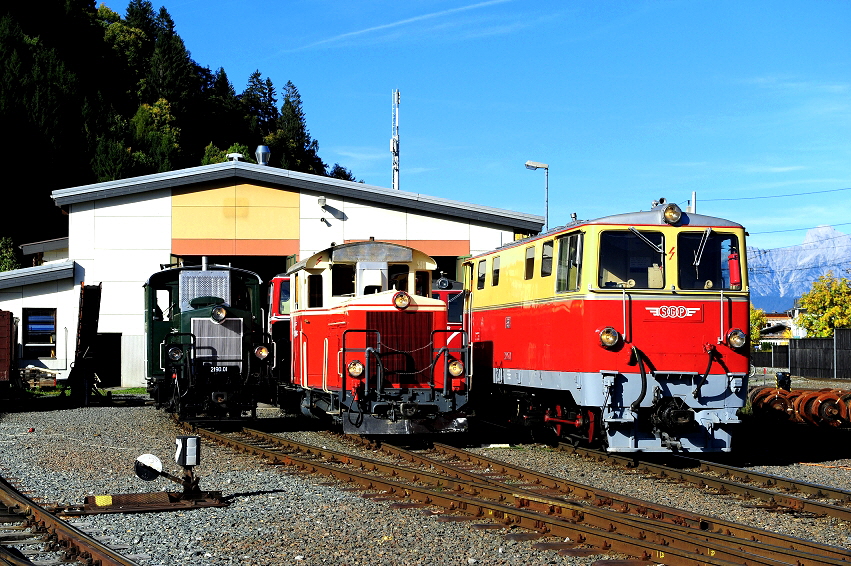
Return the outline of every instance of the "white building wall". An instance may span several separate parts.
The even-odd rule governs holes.
[[[470,249],[471,255],[475,255],[489,251],[514,241],[514,235],[513,231],[501,229],[493,225],[481,224],[471,224],[470,229]]]
[[[318,204],[318,198],[323,195],[304,191],[300,196],[300,246],[299,259],[303,259],[330,246],[332,242],[340,244],[348,240],[367,240],[372,237],[379,240],[470,240],[471,254],[486,252],[514,240],[514,232],[489,224],[480,224],[464,219],[457,219],[386,208],[381,208],[380,204],[347,201],[343,199],[327,197],[324,211]]]
[[[23,368],[30,365],[56,371],[59,379],[67,378],[75,352],[78,295],[72,279],[60,280],[0,290],[0,309],[10,311],[19,322],[18,333],[18,357]],[[21,342],[23,338],[23,312],[25,308],[56,308],[55,358],[28,359],[23,357],[23,350]]]
[[[76,283],[102,284],[102,293],[98,333],[121,333],[121,386],[143,386],[145,382],[143,284],[151,274],[160,270],[160,265],[170,262],[171,246],[171,193],[169,188],[157,191],[94,201],[89,209],[81,207],[81,216],[77,217],[78,211],[73,207],[69,230],[70,252],[81,268]]]

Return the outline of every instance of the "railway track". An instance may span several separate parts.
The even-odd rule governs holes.
[[[505,528],[522,531],[508,536],[542,540],[535,546],[577,556],[605,553],[616,553],[664,564],[788,564],[803,565],[851,563],[851,551],[763,531],[717,519],[700,516],[593,489],[525,469],[517,468],[452,447],[438,445],[427,455],[387,445],[380,448],[396,462],[357,456],[291,441],[277,436],[247,429],[227,435],[196,428],[193,433],[236,450],[264,458],[268,463],[292,466],[301,472],[324,474],[346,483],[350,489],[364,491],[363,497],[390,502],[396,508],[429,508],[428,513],[446,521],[482,521],[478,528]]]
[[[714,462],[681,456],[668,456],[669,465],[639,459],[634,456],[623,456],[561,443],[559,449],[598,461],[625,467],[660,478],[693,484],[700,487],[712,489],[723,494],[731,494],[746,499],[759,500],[768,508],[789,510],[795,512],[832,517],[851,522],[851,492],[844,490],[767,474]]]
[[[122,555],[115,546],[111,547],[82,530],[82,526],[75,526],[58,518],[36,502],[19,491],[7,480],[0,478],[0,565],[21,566],[52,566],[78,562],[87,566],[139,566],[136,562]]]

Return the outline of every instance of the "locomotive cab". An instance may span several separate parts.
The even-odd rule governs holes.
[[[206,263],[202,266],[169,268],[152,275],[145,285],[145,289],[148,391],[158,406],[188,418],[202,415],[214,418],[239,417],[255,413],[258,389],[268,376],[270,343],[264,334],[260,302],[260,279],[255,273],[222,266],[212,266],[208,269]]]
[[[466,417],[463,411],[467,397],[468,344],[466,338],[450,343],[446,302],[431,297],[431,272],[436,266],[434,260],[419,251],[392,243],[369,241],[332,247],[294,265],[288,273],[293,283],[291,309],[293,380],[282,396],[294,392],[298,395],[303,413],[331,420],[342,425],[344,432],[359,434],[391,434],[462,431],[466,429]]]

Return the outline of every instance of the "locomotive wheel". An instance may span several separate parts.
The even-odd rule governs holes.
[[[547,411],[547,415],[553,416],[559,419],[564,419],[564,414],[565,412],[562,405],[558,404],[554,408]],[[564,424],[560,423],[552,423],[551,427],[557,438],[562,438],[565,426]]]

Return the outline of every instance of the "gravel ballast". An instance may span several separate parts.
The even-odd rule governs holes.
[[[131,547],[126,552],[145,565],[322,564],[588,564],[596,558],[563,557],[554,552],[532,550],[532,541],[507,541],[503,531],[475,529],[469,522],[445,523],[424,515],[423,509],[391,510],[387,502],[369,501],[320,476],[292,474],[284,467],[273,467],[205,441],[201,453],[201,465],[196,468],[203,489],[220,491],[232,501],[230,507],[159,513],[97,515],[81,518],[82,523]],[[166,414],[149,407],[93,407],[69,410],[7,413],[0,416],[0,476],[18,478],[23,486],[48,501],[80,504],[86,495],[133,493],[181,489],[165,478],[145,483],[133,474],[133,462],[139,454],[153,453],[163,461],[165,470],[177,475],[180,470],[174,462],[174,437],[181,434]],[[536,445],[513,448],[476,448],[487,455],[587,484],[668,505],[839,546],[850,546],[849,525],[836,520],[767,512],[729,496],[711,495],[697,488],[658,481]],[[801,465],[767,466],[758,469],[851,490],[850,460],[822,461],[823,467]],[[358,450],[324,432],[297,432],[286,436],[338,450]]]

